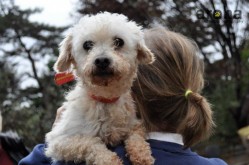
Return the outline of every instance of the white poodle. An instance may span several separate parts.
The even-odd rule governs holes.
[[[55,126],[46,136],[47,147],[45,152],[47,156],[57,160],[73,161],[77,162],[86,161],[87,164],[106,165],[119,165],[123,163],[114,152],[109,151],[106,147],[107,144],[114,146],[124,141],[126,150],[132,163],[138,165],[150,165],[154,162],[149,145],[145,140],[145,131],[140,122],[136,117],[135,107],[129,90],[136,75],[137,68],[139,63],[147,64],[154,62],[154,57],[151,52],[145,45],[141,28],[135,22],[129,21],[124,15],[105,12],[95,15],[89,15],[82,17],[78,24],[71,28],[69,33],[61,44],[59,57],[55,64],[54,69],[58,72],[69,72],[73,71],[78,80],[75,88],[68,93],[64,106],[66,109],[62,115],[61,119]]]

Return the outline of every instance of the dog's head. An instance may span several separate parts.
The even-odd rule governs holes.
[[[154,57],[150,50],[146,46],[143,37],[143,33],[140,26],[138,26],[135,22],[129,21],[124,15],[118,14],[113,14],[106,12],[95,15],[89,15],[85,16],[74,26],[66,37],[62,42],[60,48],[60,55],[53,68],[58,72],[63,72],[71,69],[75,69],[77,76],[81,78],[85,84],[105,87],[112,86],[116,84],[124,83],[131,81],[135,77],[138,63],[142,63],[144,64],[153,63]]]

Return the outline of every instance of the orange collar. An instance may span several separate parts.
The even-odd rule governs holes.
[[[108,103],[112,103],[116,102],[119,98],[119,97],[110,98],[106,98],[104,97],[98,96],[91,94],[88,95],[94,100],[99,101],[97,102]]]

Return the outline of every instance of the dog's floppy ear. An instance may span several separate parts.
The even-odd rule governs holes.
[[[74,63],[74,61],[72,53],[72,35],[70,34],[68,34],[64,40],[60,43],[60,49],[59,47],[60,51],[59,56],[56,62],[53,67],[56,72],[64,72],[70,69],[72,63]]]
[[[137,57],[139,62],[143,64],[149,64],[153,63],[155,59],[154,55],[150,50],[145,44],[144,40],[143,40],[139,42],[137,46]]]

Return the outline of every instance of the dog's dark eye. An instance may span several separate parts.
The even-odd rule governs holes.
[[[115,38],[114,41],[114,45],[116,48],[120,48],[124,45],[124,41],[120,38]]]
[[[90,48],[91,50],[94,45],[94,42],[92,41],[86,41],[85,43],[84,41],[83,47],[86,51],[90,50]]]

